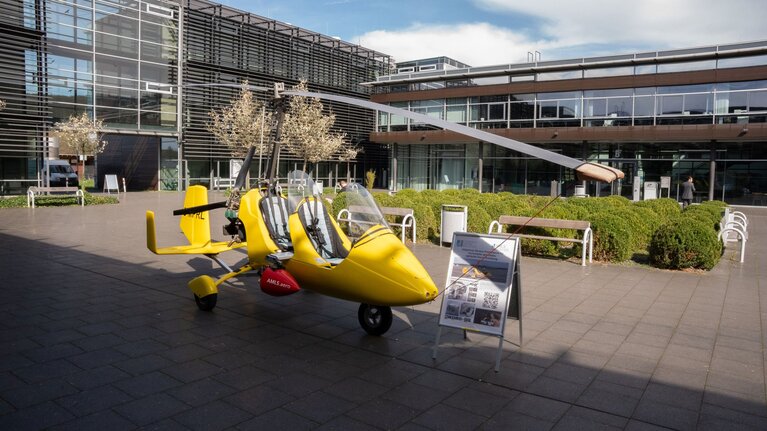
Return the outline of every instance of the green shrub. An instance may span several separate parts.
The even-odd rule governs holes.
[[[422,202],[413,201],[412,206],[414,210],[414,216],[416,220],[416,238],[418,242],[423,242],[436,241],[439,237],[439,220],[434,214],[430,206]]]
[[[336,217],[341,209],[347,208],[347,196],[346,192],[339,192],[333,200],[331,214],[332,217]]]
[[[722,243],[717,239],[717,235],[712,227],[694,217],[679,217],[658,228],[654,234],[649,247],[651,265],[661,268],[674,269],[696,268],[709,270],[715,266],[722,254]]]
[[[636,202],[633,205],[637,207],[649,208],[659,217],[661,222],[664,223],[673,219],[680,214],[681,210],[679,203],[675,200],[670,198],[661,198],[659,199],[648,200]]]
[[[633,252],[632,245],[636,242],[633,238],[633,233],[629,222],[619,216],[607,211],[604,211],[590,216],[589,220],[594,234],[594,242],[593,257],[598,260],[602,261],[621,262],[630,258]]]
[[[418,199],[420,195],[419,192],[413,189],[403,189],[398,191],[397,191],[395,195],[413,200],[414,199]]]
[[[714,205],[689,205],[682,213],[683,218],[695,218],[703,222],[716,231],[718,231],[723,211],[721,207]]]
[[[568,205],[572,208],[579,208],[582,214],[595,214],[604,210],[608,207],[602,203],[605,201],[595,198],[581,198],[571,197],[566,199]]]
[[[467,222],[467,231],[477,233],[487,233],[489,226],[493,219],[491,217],[478,201],[475,200],[466,202],[468,219]]]
[[[410,208],[414,210],[414,217],[416,221],[416,240],[420,242],[428,242],[438,237],[439,227],[439,222],[435,217],[433,212],[430,206],[420,201],[418,192],[413,191],[413,193],[398,193],[392,196],[387,193],[383,192],[374,193],[373,195],[379,205],[383,207],[391,207]],[[401,234],[401,228],[396,226],[390,226],[397,236]],[[390,221],[394,221],[394,216],[386,216]]]
[[[660,225],[664,222],[649,208],[632,205],[620,213],[627,212],[633,214],[629,218],[632,228],[635,232],[636,236],[635,240],[637,245],[636,251],[646,249],[650,242],[654,233]]]
[[[701,206],[711,206],[716,207],[722,210],[724,210],[724,208],[728,207],[728,204],[722,201],[718,200],[711,200],[709,201],[705,201],[701,203]]]
[[[632,205],[632,201],[625,197],[618,195],[611,195],[609,196],[595,198],[603,202],[600,203],[616,208],[625,207]]]

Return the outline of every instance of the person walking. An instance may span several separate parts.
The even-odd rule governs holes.
[[[692,201],[694,197],[694,192],[696,191],[693,180],[693,176],[689,176],[686,182],[682,183],[682,196],[683,208],[686,208]]]

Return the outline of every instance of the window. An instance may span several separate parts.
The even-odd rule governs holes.
[[[167,94],[173,94],[173,88],[171,85],[154,82],[144,82],[145,86],[144,90],[148,92]]]
[[[150,14],[173,19],[174,15],[173,10],[169,8],[157,5],[150,4],[146,3],[146,12],[150,13]]]

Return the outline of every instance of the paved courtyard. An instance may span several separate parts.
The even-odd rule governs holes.
[[[214,313],[199,312],[185,283],[202,272],[221,273],[208,259],[152,255],[145,247],[144,211],[156,211],[160,246],[179,244],[183,238],[170,212],[181,205],[180,193],[147,193],[122,194],[119,206],[0,209],[0,430],[236,429],[241,430],[368,430],[389,429],[420,430],[767,429],[765,372],[767,332],[767,209],[745,208],[750,221],[745,264],[729,254],[709,273],[663,271],[633,266],[593,264],[585,268],[574,262],[521,258],[524,344],[520,349],[516,321],[508,321],[500,372],[493,371],[497,338],[444,329],[437,360],[431,360],[439,303],[396,308],[394,327],[383,337],[368,337],[357,325],[357,305],[307,292],[277,299],[261,293],[252,278],[246,287],[224,287]],[[419,245],[414,248],[440,287],[444,285],[449,249]],[[214,234],[224,222],[221,211],[214,213]],[[245,256],[234,252],[223,258],[233,265]]]

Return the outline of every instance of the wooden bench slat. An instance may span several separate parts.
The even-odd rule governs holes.
[[[525,217],[519,216],[500,216],[497,221],[494,221],[490,224],[489,231],[492,232],[500,233],[503,225],[510,226],[537,227],[542,228],[567,229],[580,230],[584,232],[582,238],[567,238],[533,234],[517,233],[512,235],[524,238],[547,240],[579,243],[583,245],[581,261],[584,267],[586,264],[586,257],[588,253],[588,259],[591,263],[593,250],[593,233],[590,227],[590,222],[579,220],[569,220]]]

